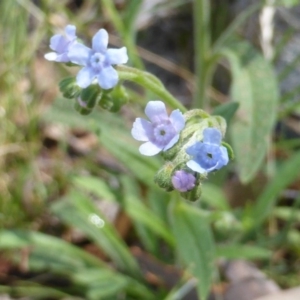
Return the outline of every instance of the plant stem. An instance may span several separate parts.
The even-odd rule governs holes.
[[[206,109],[208,105],[206,91],[208,83],[207,80],[207,63],[210,45],[210,2],[209,0],[195,0],[194,3],[194,37],[195,59],[196,88],[194,96],[194,102],[193,104],[194,108],[201,108]]]
[[[167,91],[161,81],[153,75],[147,72],[126,66],[117,66],[118,73],[121,80],[129,80],[134,82],[153,92],[168,104],[171,108],[179,109],[183,112],[185,112],[186,108],[173,96]]]
[[[130,57],[130,59],[133,64],[134,65],[139,68],[144,69],[143,63],[138,54],[135,44],[134,36],[129,33],[131,32],[127,32],[121,17],[116,8],[112,0],[102,0],[102,4],[105,9],[115,28],[119,33],[124,41],[125,45],[128,49],[128,53]]]

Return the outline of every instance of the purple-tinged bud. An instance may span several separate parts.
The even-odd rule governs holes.
[[[183,170],[178,170],[180,171],[176,171],[172,177],[172,183],[175,189],[176,189],[181,192],[186,192],[194,188],[195,186],[196,179],[194,175]]]

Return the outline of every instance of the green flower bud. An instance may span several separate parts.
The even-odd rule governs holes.
[[[102,96],[102,91],[98,84],[91,84],[91,85],[81,91],[80,97],[82,101],[83,102],[85,103],[87,108],[92,109],[93,109],[100,100]]]
[[[154,182],[159,186],[167,191],[171,191],[174,189],[172,183],[171,178],[172,180],[172,175],[175,170],[175,168],[172,162],[166,162],[164,166],[157,172],[154,178]]]
[[[180,193],[181,196],[185,199],[189,201],[195,202],[195,201],[199,200],[202,192],[201,185],[199,181],[200,180],[196,180],[199,182],[192,190],[185,192]]]
[[[76,80],[76,79],[72,77],[67,77],[69,78],[66,78],[61,81],[60,80],[59,87],[61,92],[65,98],[72,99],[78,97],[81,91],[81,88],[77,85]]]
[[[125,88],[121,85],[117,85],[116,87],[111,90],[103,92],[103,94],[101,100],[99,104],[102,108],[107,110],[111,112],[118,112],[121,108],[122,106],[128,102],[128,95]]]
[[[83,88],[79,97],[77,97],[76,102],[74,107],[76,111],[83,115],[87,115],[91,113],[96,104],[100,101],[102,95],[102,91],[98,85],[93,84],[88,87],[84,89]]]
[[[79,96],[76,100],[74,107],[76,111],[80,113],[82,115],[87,115],[91,113],[93,109],[88,108],[85,102],[82,101],[80,97]]]

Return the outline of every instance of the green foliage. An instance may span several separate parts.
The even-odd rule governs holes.
[[[213,279],[214,271],[215,246],[209,224],[206,216],[194,207],[188,205],[177,201],[174,205],[171,210],[172,227],[174,236],[176,240],[177,250],[185,265],[188,269],[198,280],[198,284],[197,289],[202,299],[207,299]]]
[[[273,4],[280,6],[284,6],[288,8],[298,5],[299,5],[299,4],[298,0],[275,0],[275,3]]]
[[[125,271],[134,276],[139,276],[140,274],[137,264],[125,244],[118,235],[113,226],[110,225],[101,213],[90,200],[89,197],[87,197],[74,190],[62,201],[55,203],[51,208],[56,215],[65,222],[72,226],[75,226],[92,239],[112,260],[120,269]]]
[[[149,299],[180,300],[195,288],[202,300],[208,296],[217,276],[216,259],[228,260],[233,259],[260,260],[261,266],[284,286],[291,286],[298,279],[297,258],[300,251],[300,236],[298,229],[300,220],[299,199],[287,199],[284,192],[289,188],[299,191],[299,138],[289,139],[283,134],[275,144],[272,140],[276,121],[286,122],[290,114],[299,113],[299,85],[279,96],[278,87],[292,75],[300,60],[298,55],[275,77],[273,68],[289,41],[293,40],[295,29],[287,30],[276,47],[273,62],[267,61],[251,42],[236,38],[249,18],[260,10],[264,2],[259,1],[239,14],[228,27],[217,24],[223,30],[213,43],[209,1],[168,1],[154,8],[152,13],[163,10],[167,14],[173,7],[188,8],[194,6],[196,87],[193,108],[209,108],[212,114],[225,117],[230,130],[236,158],[227,169],[213,174],[210,182],[204,181],[201,187],[202,193],[200,201],[190,204],[158,188],[153,179],[163,160],[140,155],[130,133],[133,117],[142,116],[149,94],[140,92],[139,86],[150,91],[172,108],[187,109],[164,86],[162,81],[144,70],[144,66],[136,47],[137,34],[136,21],[142,6],[142,0],[123,1],[121,5],[113,1],[85,1],[82,6],[64,2],[22,0],[23,1],[0,1],[0,47],[2,58],[0,62],[1,117],[0,149],[0,260],[4,256],[17,266],[23,266],[28,261],[28,273],[11,278],[0,285],[0,292],[16,297],[67,299]],[[82,95],[94,110],[86,117],[75,112],[73,102],[56,96],[57,84],[61,77],[74,72],[70,67],[55,68],[43,59],[50,35],[68,23],[73,23],[89,36],[100,26],[114,29],[128,50],[131,65],[141,68],[118,67],[121,85],[97,105],[90,93],[99,91],[85,90]],[[80,128],[96,134],[100,148],[109,153],[113,166],[96,164],[93,151],[83,158],[71,157],[66,152],[68,136],[56,141],[55,151],[44,146],[43,125],[62,123],[65,129]],[[177,265],[183,276],[170,290],[162,286],[151,286],[143,277],[143,266],[139,265],[130,248],[132,240],[141,247],[148,257],[154,258],[163,265]],[[218,62],[224,65],[224,57],[228,60],[231,79],[230,100],[220,105],[212,105],[209,98],[212,74]],[[111,202],[126,214],[132,226],[129,240],[124,240],[96,205],[99,199]],[[65,240],[66,228],[79,230],[83,237],[106,255],[107,261],[99,258]],[[76,98],[80,92],[73,78],[61,82],[64,97]],[[296,0],[277,0],[274,5],[289,7],[299,4]],[[250,193],[245,186],[236,187],[237,175],[255,191]],[[56,287],[39,278],[56,279],[61,282]],[[258,186],[259,176],[265,177],[265,182]],[[157,64],[164,68],[164,60],[157,59]],[[276,261],[271,253],[284,253],[284,257],[276,254]],[[111,39],[113,46],[118,46],[117,39]],[[180,61],[179,72],[186,72]],[[69,163],[71,171],[64,168]],[[268,157],[268,151],[276,153]],[[51,232],[54,236],[42,232]]]
[[[29,264],[33,270],[40,271],[46,269],[54,274],[58,274],[63,275],[70,279],[74,284],[83,287],[81,295],[90,300],[102,297],[114,296],[120,292],[126,291],[130,294],[135,295],[144,299],[154,299],[149,291],[142,285],[134,279],[113,271],[110,267],[94,256],[81,249],[70,244],[60,239],[39,233],[35,232],[17,230],[19,231],[2,231],[0,234],[0,250],[9,249],[9,250],[22,249],[32,246]],[[45,287],[38,286],[34,283],[27,283],[25,287],[22,283],[18,286],[13,288],[0,286],[0,291],[7,292],[12,292],[16,295],[29,296],[36,298],[42,298],[48,296],[59,299],[64,296],[68,296],[68,294],[61,291]],[[21,253],[15,259],[20,260]]]
[[[235,152],[237,164],[241,181],[245,183],[253,179],[261,167],[266,155],[270,141],[272,132],[276,119],[276,112],[278,101],[278,86],[274,72],[271,65],[248,43],[244,42],[234,42],[228,48],[223,50],[222,53],[230,62],[233,79],[231,89],[231,95],[232,99],[240,104],[239,109],[231,126],[231,134],[233,146]]]
[[[299,176],[300,153],[296,153],[286,161],[279,167],[277,172],[273,179],[270,181],[262,193],[257,200],[251,212],[250,222],[253,229],[253,227],[257,228],[268,216],[271,212],[281,192],[289,185],[296,180]]]

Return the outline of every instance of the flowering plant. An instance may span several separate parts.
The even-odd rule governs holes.
[[[195,201],[200,198],[201,191],[200,186],[202,180],[206,178],[208,173],[219,169],[226,165],[232,157],[232,151],[229,145],[221,145],[222,135],[226,130],[226,122],[220,117],[213,117],[203,111],[195,109],[182,114],[186,110],[166,90],[160,81],[152,75],[139,70],[126,67],[116,70],[111,66],[128,63],[127,48],[113,49],[107,49],[108,41],[108,32],[104,29],[100,29],[92,39],[92,49],[77,41],[75,33],[76,29],[74,25],[69,25],[65,28],[66,36],[58,35],[53,36],[50,41],[50,47],[58,53],[47,53],[44,58],[61,62],[70,62],[83,67],[74,79],[64,79],[60,85],[63,94],[75,99],[75,107],[81,114],[89,114],[97,104],[103,107],[108,95],[116,92],[119,78],[136,81],[153,90],[160,95],[172,105],[179,107],[168,115],[165,103],[159,100],[148,102],[145,108],[145,113],[149,120],[138,118],[134,121],[131,133],[134,139],[144,142],[139,148],[141,155],[152,156],[161,153],[166,163],[158,172],[154,179],[157,184],[168,191],[178,190],[184,198]]]

